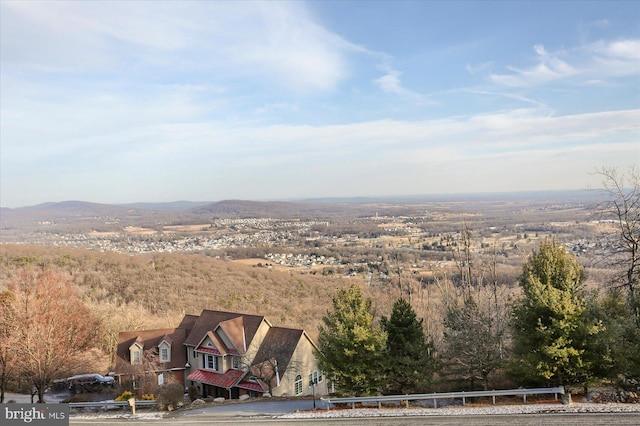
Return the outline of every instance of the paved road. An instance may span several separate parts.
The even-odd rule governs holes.
[[[511,415],[457,416],[449,416],[382,418],[328,419],[278,419],[259,417],[242,418],[234,417],[212,416],[204,415],[181,416],[163,420],[143,420],[71,419],[70,425],[115,425],[132,424],[175,425],[220,425],[251,426],[262,425],[266,426],[285,425],[352,426],[390,426],[421,426],[425,425],[448,426],[454,425],[475,426],[539,426],[543,425],[590,426],[610,425],[623,426],[636,426],[640,424],[640,415],[636,414],[545,414]]]

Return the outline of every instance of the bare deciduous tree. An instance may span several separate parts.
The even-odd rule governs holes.
[[[617,281],[616,285],[627,289],[630,299],[637,302],[638,294],[638,287],[640,283],[640,172],[635,167],[631,167],[627,174],[620,174],[616,168],[603,168],[598,172],[603,178],[603,190],[607,199],[598,206],[597,213],[600,218],[614,220],[617,230],[617,237],[615,245],[615,250],[612,260],[613,265],[622,272]],[[638,303],[634,303],[635,307],[635,316],[636,322],[640,323],[640,315]]]
[[[249,368],[249,376],[253,378],[261,381],[267,384],[269,394],[272,394],[274,385],[274,381],[277,386],[279,370],[278,369],[278,362],[276,358],[268,358],[268,359],[253,365]]]
[[[488,389],[490,376],[505,365],[506,313],[506,297],[498,286],[498,278],[494,250],[494,257],[486,269],[474,258],[473,235],[466,223],[452,254],[456,262],[460,282],[455,284],[445,282],[440,284],[444,301],[443,338],[444,347],[442,358],[448,374],[452,375],[453,380],[463,380],[472,390],[481,382],[484,389]]]
[[[14,318],[15,324],[15,337],[12,348],[16,354],[14,368],[24,376],[29,377],[38,394],[38,402],[44,402],[43,396],[46,388],[53,379],[62,377],[82,368],[78,363],[79,355],[92,348],[98,325],[91,312],[80,300],[74,287],[59,275],[49,270],[38,271],[23,270],[9,288],[15,296],[14,306],[16,314]]]
[[[5,289],[0,294],[0,403],[4,402],[5,391],[8,383],[17,374],[16,367],[16,354],[13,347],[17,334],[18,324],[16,320],[17,313],[15,305],[16,297],[14,293]]]

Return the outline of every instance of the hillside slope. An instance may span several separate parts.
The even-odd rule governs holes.
[[[128,256],[110,252],[106,253],[70,248],[51,248],[21,245],[0,245],[0,289],[4,289],[16,276],[19,269],[26,267],[38,268],[45,267],[52,268],[66,275],[70,281],[77,285],[85,301],[118,307],[130,306],[134,309],[144,309],[148,315],[167,319],[160,327],[176,324],[184,313],[198,314],[203,309],[214,309],[264,315],[275,325],[304,328],[314,337],[322,317],[331,306],[331,300],[337,288],[359,281],[357,277],[347,279],[335,276],[305,275],[249,266],[204,256],[175,254],[159,254],[147,256]]]

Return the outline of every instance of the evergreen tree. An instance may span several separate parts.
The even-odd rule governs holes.
[[[338,291],[337,295],[333,298],[333,311],[326,314],[322,320],[324,325],[319,327],[318,345],[319,349],[317,356],[320,368],[331,378],[335,381],[338,389],[344,393],[358,396],[376,393],[380,388],[383,377],[380,368],[386,337],[384,332],[380,327],[373,324],[374,317],[371,311],[371,300],[364,298],[359,287],[354,284],[347,289]]]
[[[523,273],[518,280],[525,296],[514,305],[514,334],[515,372],[519,381],[529,379],[532,383],[561,385],[582,382],[589,376],[590,363],[587,351],[589,340],[603,329],[597,321],[589,318],[583,290],[584,271],[577,259],[555,240],[545,240],[523,266]]]
[[[589,343],[589,357],[593,366],[591,373],[594,379],[610,379],[623,388],[634,390],[640,381],[640,330],[633,319],[633,313],[628,310],[628,300],[627,295],[621,288],[615,288],[608,291],[603,298],[593,298],[589,310],[590,317],[603,324],[606,332],[595,335]]]
[[[381,324],[387,335],[385,360],[386,390],[388,394],[407,394],[424,392],[430,383],[435,369],[435,362],[433,356],[433,344],[426,341],[422,323],[422,319],[418,319],[415,312],[409,303],[402,298],[395,301],[390,318],[382,317]]]

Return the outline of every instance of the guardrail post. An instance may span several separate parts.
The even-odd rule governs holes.
[[[433,399],[434,403],[434,408],[437,408],[437,398],[435,398]]]
[[[526,404],[527,402],[527,398],[526,394],[523,394],[523,403]]]
[[[496,399],[495,395],[492,395],[492,402],[494,406],[496,403]]]
[[[128,402],[132,409],[132,415],[135,416],[135,398],[133,397],[128,399]]]
[[[466,399],[464,395],[462,397],[462,401],[463,407],[466,403]]]

